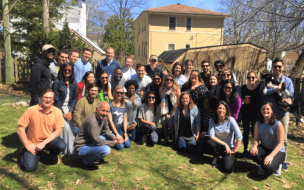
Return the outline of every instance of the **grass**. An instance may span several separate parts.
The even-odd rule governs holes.
[[[23,101],[28,102],[30,99],[30,97],[22,97],[22,98],[9,95],[0,92],[0,107],[2,104],[9,103],[15,103],[21,101]]]
[[[87,171],[80,168],[80,164],[77,158],[73,156],[61,158],[61,163],[53,166],[46,165],[40,162],[36,171],[31,173],[27,173],[19,169],[17,162],[19,154],[18,148],[21,144],[16,133],[17,123],[26,108],[0,107],[0,189],[111,189],[236,189],[280,189],[285,188],[304,189],[303,159],[304,155],[304,148],[303,141],[304,127],[291,125],[290,128],[289,150],[288,159],[291,163],[287,172],[283,172],[279,178],[272,175],[263,177],[257,176],[258,166],[250,160],[241,158],[242,146],[236,155],[235,170],[233,174],[226,174],[217,168],[211,168],[210,164],[213,159],[209,156],[200,156],[183,153],[174,150],[170,147],[156,145],[153,147],[143,146],[133,142],[131,148],[118,151],[112,149],[110,154],[105,159],[106,163],[98,166],[100,169],[93,171]]]

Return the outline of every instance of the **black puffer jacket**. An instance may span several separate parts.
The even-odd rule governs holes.
[[[35,105],[39,103],[39,101],[38,97],[40,97],[42,92],[47,89],[51,88],[51,73],[49,67],[50,63],[49,63],[44,59],[40,57],[42,56],[36,56],[33,61],[34,61],[34,64],[32,68],[31,69],[31,73],[29,87],[29,92],[31,96],[31,106]]]

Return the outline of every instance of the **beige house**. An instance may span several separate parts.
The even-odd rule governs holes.
[[[230,15],[223,13],[188,6],[177,3],[175,4],[144,10],[134,22],[132,26],[135,31],[135,60],[144,64],[148,63],[149,55],[160,55],[163,51],[181,49],[206,46],[223,45],[224,19],[230,16]]]

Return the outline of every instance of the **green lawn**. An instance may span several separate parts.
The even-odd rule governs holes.
[[[303,143],[304,127],[300,127],[290,126],[290,142],[288,158],[292,165],[288,167],[288,172],[283,172],[279,178],[272,175],[265,177],[261,177],[257,175],[258,166],[250,160],[241,158],[242,146],[239,151],[240,153],[236,155],[235,170],[233,174],[224,174],[217,168],[211,168],[210,164],[213,159],[209,156],[199,156],[178,152],[169,147],[158,145],[153,147],[143,146],[133,142],[131,148],[120,151],[112,149],[110,155],[105,158],[106,163],[98,166],[100,169],[93,171],[88,171],[81,169],[77,158],[72,156],[68,157],[62,157],[62,162],[54,166],[51,166],[39,163],[37,170],[31,173],[27,173],[20,170],[17,164],[17,159],[19,152],[17,149],[21,144],[16,133],[17,122],[26,108],[16,108],[0,107],[0,189],[111,189],[236,189],[280,189],[284,188],[304,189],[303,159],[304,155],[304,147]]]

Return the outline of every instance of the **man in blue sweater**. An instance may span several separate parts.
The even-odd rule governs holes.
[[[282,89],[282,83],[284,82],[286,83],[286,87],[287,89],[290,93],[291,98],[294,99],[294,88],[291,79],[283,75],[282,73],[284,69],[284,61],[280,59],[275,59],[272,64],[273,75],[277,80],[281,82],[280,85],[279,84],[277,88],[271,88],[267,89],[267,93],[265,95],[263,92],[264,85],[261,85],[260,92],[263,96],[265,102],[270,102],[273,104],[274,108],[274,113],[277,118],[277,119],[281,121],[285,130],[285,136],[284,141],[286,153],[286,155],[285,160],[287,157],[287,137],[289,122],[289,112],[285,109],[279,106],[272,95],[270,95]],[[282,169],[286,171],[287,171],[287,167],[285,161],[282,165]]]
[[[78,61],[74,63],[74,67],[75,79],[77,82],[80,82],[82,79],[84,75],[87,71],[91,71],[92,69],[92,65],[89,61],[92,55],[92,51],[90,49],[86,48],[83,50],[83,54],[82,58],[79,58]]]
[[[114,61],[114,57],[115,53],[113,48],[111,47],[109,47],[106,51],[106,58],[102,60],[98,61],[95,73],[95,78],[99,78],[101,71],[106,70],[106,73],[107,71],[109,77],[109,81],[111,80],[112,76],[113,74],[114,76],[114,71],[116,68],[120,68],[120,64],[115,60]]]

